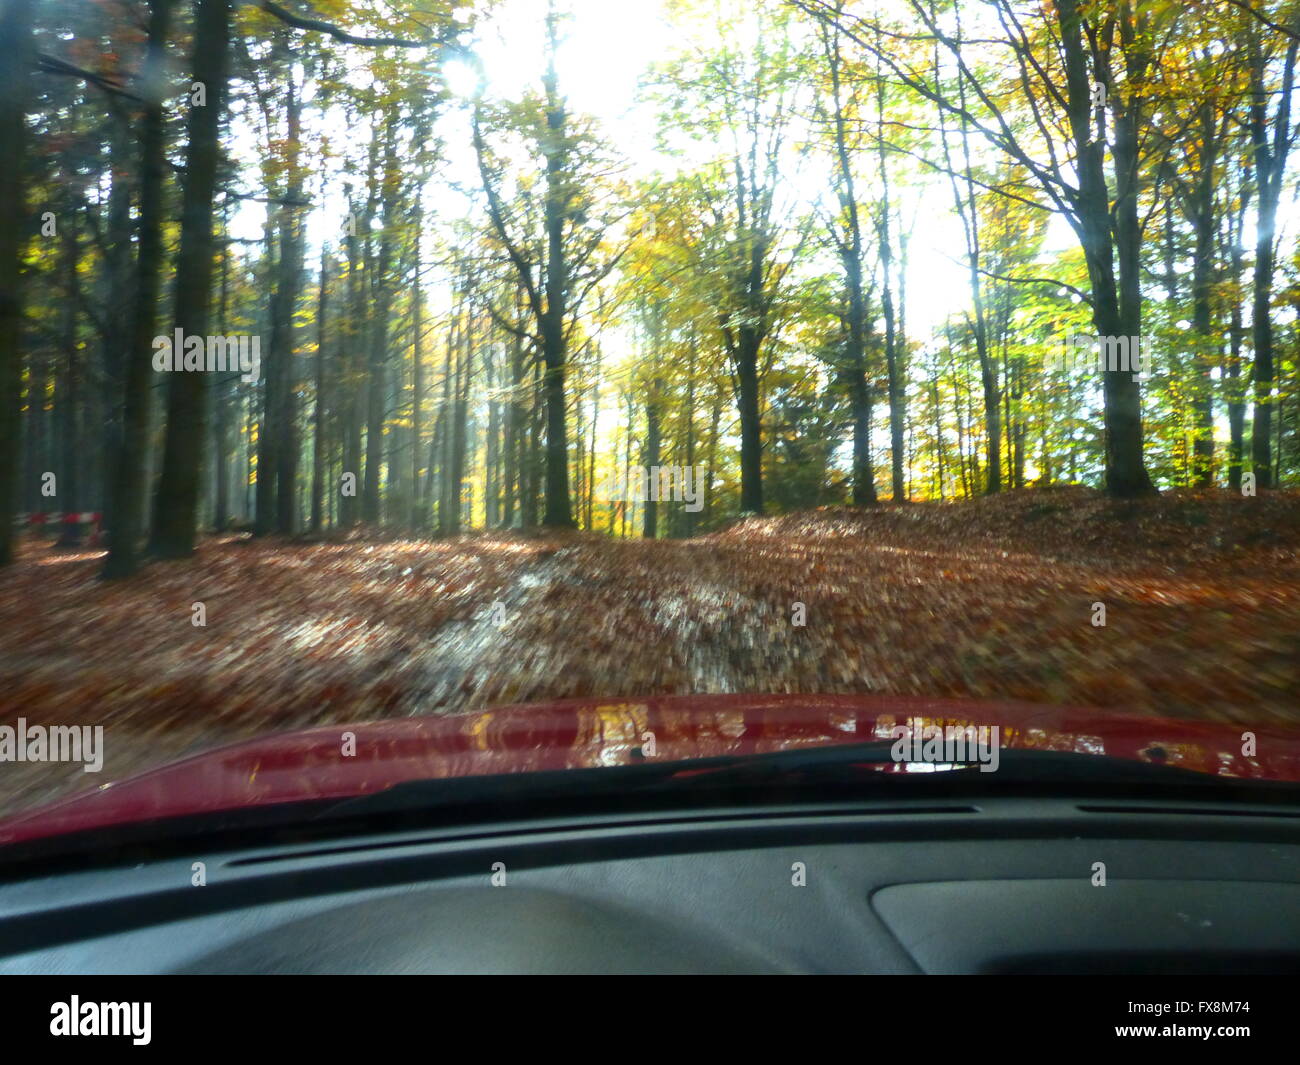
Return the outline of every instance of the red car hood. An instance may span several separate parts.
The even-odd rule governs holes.
[[[504,708],[453,716],[411,718],[283,733],[219,748],[0,821],[0,844],[149,820],[316,799],[340,799],[379,791],[409,780],[624,765],[644,762],[634,751],[653,733],[654,761],[772,752],[805,746],[856,743],[891,738],[895,725],[997,725],[1001,747],[1074,751],[1169,764],[1223,776],[1300,782],[1300,733],[1254,729],[1256,753],[1244,757],[1242,727],[1019,703],[972,702],[894,697],[776,695],[662,696],[637,700],[587,700]]]

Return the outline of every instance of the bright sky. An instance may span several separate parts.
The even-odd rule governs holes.
[[[560,85],[571,111],[594,116],[609,143],[626,162],[632,178],[671,171],[682,163],[655,151],[658,120],[652,103],[640,97],[641,82],[655,64],[665,61],[686,45],[686,28],[669,22],[665,0],[556,0],[567,13],[557,63]],[[943,321],[969,307],[962,230],[951,204],[949,183],[932,175],[919,181],[923,168],[900,160],[893,190],[904,230],[910,228],[905,311],[909,337],[923,341],[938,334]],[[478,26],[475,47],[486,72],[488,97],[512,101],[541,87],[547,0],[503,0],[491,18]],[[475,74],[465,66],[453,63],[446,68],[447,84],[462,103],[449,105],[441,114],[436,131],[445,145],[445,164],[426,190],[425,207],[436,230],[467,217],[481,222],[481,207],[456,187],[477,192],[478,176],[470,141],[467,101],[475,89]],[[323,206],[308,219],[308,257],[313,262],[324,239],[336,244],[347,208],[340,179],[325,186]],[[790,177],[786,191],[803,212],[827,194],[829,158],[816,152]],[[264,234],[265,206],[245,201],[233,219],[232,230],[236,237],[258,239]],[[1050,255],[1076,246],[1075,236],[1062,216],[1052,215],[1042,253]],[[617,328],[602,338],[611,371],[631,352],[633,342],[626,329]],[[236,152],[253,166],[261,155],[259,130],[235,128]],[[444,313],[451,287],[434,272],[425,279],[431,313]],[[1282,203],[1278,222],[1285,242],[1300,220],[1295,199]],[[341,113],[326,116],[322,130],[338,145],[351,136]],[[611,440],[617,412],[611,407],[602,412],[600,434]],[[977,156],[989,150],[977,139],[971,145]],[[314,199],[323,191],[317,182],[310,191]],[[357,55],[357,73],[363,78],[361,54]],[[1254,241],[1248,224],[1245,241]],[[712,45],[707,33],[700,46]]]
[[[656,118],[652,105],[638,99],[639,81],[652,67],[682,46],[682,30],[668,22],[664,0],[558,0],[567,13],[558,63],[561,87],[574,111],[593,115],[636,176],[675,165],[654,151]],[[949,203],[948,185],[940,181],[923,190],[899,181],[899,211],[905,225],[913,226],[907,284],[909,332],[918,337],[932,334],[944,319],[968,303],[960,227]],[[546,0],[504,0],[492,18],[479,27],[476,49],[487,72],[489,97],[516,100],[525,90],[538,88],[542,71]],[[472,203],[449,188],[451,182],[473,189],[477,184],[466,108],[454,106],[443,113],[437,130],[446,144],[447,161],[439,180],[429,187],[427,203],[434,217],[445,221],[470,214]],[[317,252],[322,239],[337,240],[338,224],[346,209],[340,183],[326,189],[325,210],[314,212],[308,224],[309,246]],[[244,203],[232,223],[235,236],[256,239],[262,235],[265,213],[261,204]],[[808,203],[825,192],[825,169],[815,163],[793,180],[792,194]],[[1047,253],[1074,247],[1074,236],[1063,218],[1052,216],[1045,247]],[[465,67],[452,63],[446,74],[452,90],[467,98],[474,88],[473,74]],[[252,161],[260,155],[256,130],[236,131],[237,152]],[[350,135],[337,115],[325,128],[337,143]],[[1283,203],[1280,222],[1289,231],[1297,219],[1294,203]]]
[[[595,116],[610,142],[636,172],[652,170],[661,163],[653,150],[656,123],[652,108],[637,105],[638,83],[643,74],[672,47],[673,29],[662,17],[659,0],[611,3],[607,0],[567,0],[571,17],[562,24],[563,39],[557,54],[558,79],[571,111]],[[517,100],[527,92],[539,92],[544,60],[546,0],[506,0],[492,19],[480,27],[475,49],[483,64],[487,80],[486,96],[495,100]],[[447,146],[444,178],[467,187],[476,187],[478,178],[470,140],[468,110],[460,106],[444,113],[437,129]],[[476,76],[466,63],[452,62],[447,69],[447,81],[453,92],[468,100],[473,92]],[[467,206],[462,199],[459,209],[462,213]]]
[[[637,176],[677,165],[655,151],[656,116],[652,104],[638,98],[640,80],[657,64],[683,46],[683,30],[668,21],[663,0],[560,0],[569,15],[562,25],[563,40],[557,62],[560,84],[572,110],[595,116],[609,141]],[[895,186],[904,227],[911,226],[906,312],[909,333],[915,337],[930,337],[946,318],[969,303],[960,226],[951,207],[947,182],[932,179],[928,188],[901,179]],[[475,46],[487,73],[489,98],[511,100],[539,87],[543,62],[544,23],[548,0],[504,0],[492,18],[480,26]],[[471,148],[467,107],[453,105],[443,112],[437,129],[446,146],[446,165],[427,191],[426,205],[438,223],[468,216],[478,208],[453,186],[476,189],[478,180]],[[325,189],[325,209],[312,214],[308,227],[309,246],[318,252],[322,239],[337,240],[339,222],[346,210],[340,182]],[[790,195],[806,203],[826,194],[826,160],[817,159],[791,178]],[[263,206],[246,202],[233,222],[235,236],[260,238],[265,216]],[[1044,250],[1049,253],[1075,246],[1074,236],[1063,218],[1053,216]],[[474,74],[466,67],[453,63],[446,72],[450,88],[464,99],[473,92]],[[253,160],[258,156],[256,131],[246,130],[237,137],[240,153]],[[326,123],[326,131],[337,143],[350,136],[338,115]],[[1289,228],[1292,213],[1284,203],[1282,223]],[[434,308],[441,285],[434,284]]]
[[[655,151],[656,116],[652,105],[638,99],[639,82],[646,73],[680,46],[681,33],[666,20],[663,0],[565,0],[570,17],[563,25],[564,38],[557,60],[560,83],[573,111],[593,115],[634,176],[672,168],[676,164]],[[938,186],[925,195],[909,189],[899,207],[905,222],[914,224],[908,283],[908,330],[926,333],[962,304],[965,281],[963,269],[954,259],[962,253],[956,219],[946,206],[936,209],[936,195],[946,195],[946,186]],[[539,87],[542,70],[546,0],[505,0],[491,20],[480,26],[476,48],[487,73],[489,98],[510,100]],[[470,200],[451,190],[454,184],[473,189],[477,183],[466,107],[451,106],[442,114],[437,129],[446,146],[446,163],[437,181],[429,186],[427,204],[433,216],[443,222],[471,213]],[[321,240],[337,241],[340,221],[346,210],[341,183],[333,182],[325,191],[324,210],[313,212],[308,221],[309,254],[318,253]],[[246,201],[231,222],[234,236],[255,240],[262,235],[266,217],[263,205]],[[819,160],[793,179],[791,195],[807,202],[825,193],[825,172]],[[467,99],[474,87],[473,73],[460,64],[451,64],[446,75],[452,90]],[[260,157],[258,130],[236,130],[236,152],[251,161]],[[324,124],[327,133],[338,144],[350,135],[337,114]]]
[[[654,151],[656,118],[652,105],[638,101],[639,81],[655,63],[668,59],[681,45],[681,32],[667,20],[663,0],[566,0],[571,17],[562,28],[565,36],[557,61],[560,84],[573,110],[592,114],[637,175],[670,168],[675,164]],[[935,192],[944,193],[946,185],[924,196],[912,189],[899,207],[906,224],[914,224],[908,283],[908,327],[927,333],[962,303],[966,282],[964,270],[954,259],[962,254],[960,232],[951,210],[935,208]],[[490,95],[510,100],[539,85],[546,0],[507,0],[491,23],[482,30],[478,50],[486,67]],[[446,117],[442,129],[452,159],[449,171],[467,182],[473,181],[465,115],[454,113]],[[808,203],[825,193],[825,169],[814,164],[794,179],[793,194]],[[469,93],[473,77],[465,71],[449,76],[453,89]]]

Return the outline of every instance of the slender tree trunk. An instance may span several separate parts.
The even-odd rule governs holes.
[[[213,529],[223,531],[229,522],[229,411],[231,404],[230,391],[237,388],[237,373],[218,379],[214,399],[213,445],[214,449],[214,482]],[[230,246],[225,244],[220,255],[218,330],[221,335],[226,335],[228,331]],[[226,214],[223,210],[223,236],[227,231]]]
[[[505,414],[506,419],[505,442],[505,492],[503,526],[513,527],[517,505],[522,505],[522,444],[528,411],[523,400],[523,392],[528,382],[524,362],[524,343],[522,338],[515,336],[512,341],[510,351],[510,392]]]
[[[412,392],[411,527],[413,532],[422,529],[422,487],[420,473],[421,438],[423,429],[422,416],[423,369],[422,338],[423,327],[422,306],[422,263],[420,233],[423,222],[422,206],[417,204],[416,214],[417,224],[415,240],[412,294],[413,339]]]
[[[380,474],[384,456],[383,435],[387,394],[386,371],[391,292],[389,274],[393,250],[393,229],[397,221],[397,181],[389,178],[397,171],[396,140],[396,117],[390,114],[385,117],[385,140],[382,205],[384,222],[373,276],[368,279],[372,306],[367,381],[365,469],[362,499],[362,521],[377,524],[381,519]]]
[[[1200,107],[1198,149],[1201,156],[1194,186],[1188,199],[1188,214],[1194,234],[1192,298],[1192,325],[1198,343],[1193,362],[1195,377],[1193,393],[1195,406],[1193,452],[1193,473],[1195,484],[1203,487],[1212,484],[1214,473],[1214,423],[1212,365],[1217,361],[1219,343],[1213,328],[1213,300],[1215,280],[1215,257],[1217,230],[1215,186],[1214,180],[1221,137],[1218,131],[1214,107],[1209,101]]]
[[[756,331],[748,325],[739,328],[738,347],[735,361],[738,381],[738,410],[741,432],[741,493],[740,508],[743,513],[759,515],[764,513],[760,395],[758,365],[760,340]]]
[[[381,521],[380,490],[380,473],[383,460],[383,435],[386,394],[386,361],[390,299],[387,293],[387,267],[392,248],[386,235],[381,241],[380,253],[377,262],[376,304],[371,322],[367,377],[365,466],[362,499],[362,521],[373,524]]]
[[[131,213],[136,175],[132,167],[119,165],[112,168],[112,185],[108,209],[107,244],[104,254],[106,305],[114,310],[106,324],[102,346],[104,374],[104,388],[95,390],[104,408],[100,437],[102,446],[97,473],[100,484],[104,527],[111,529],[114,525],[112,514],[112,484],[117,465],[122,433],[122,401],[125,385],[125,365],[130,356],[130,320],[122,313],[131,303],[133,275],[132,267],[133,227]],[[109,155],[109,161],[130,159],[134,145],[132,126],[126,116],[114,110]]]
[[[978,275],[978,267],[973,265],[970,272],[976,316],[975,328],[977,353],[981,369],[981,378],[987,445],[987,461],[984,494],[995,494],[1000,491],[1002,482],[1001,451],[1001,396],[997,371],[997,363],[989,349],[988,333]],[[978,263],[978,247],[972,256],[972,263]]]
[[[485,437],[484,476],[485,495],[484,500],[484,528],[490,529],[498,527],[500,511],[500,405],[495,397],[499,382],[499,365],[495,352],[496,344],[488,344],[484,350],[484,370],[486,387],[489,393],[488,405],[488,419]]]
[[[961,477],[963,496],[968,498],[973,494],[967,459],[967,448],[966,443],[967,431],[966,422],[963,415],[962,382],[956,371],[955,355],[950,336],[948,349],[949,355],[949,378],[952,387],[953,405],[957,433],[958,455],[958,470]]]
[[[339,494],[339,523],[346,528],[355,527],[359,517],[359,499],[356,494],[361,472],[361,391],[364,378],[360,372],[364,334],[361,326],[365,312],[365,279],[361,276],[363,256],[360,239],[353,233],[347,237],[348,261],[348,317],[343,335],[346,348],[339,362],[344,373],[346,397],[342,406],[344,420],[341,475],[338,483],[331,485],[331,494]],[[343,478],[349,478],[351,492],[343,494]]]
[[[163,198],[165,174],[165,119],[160,84],[156,76],[145,83],[153,89],[141,118],[139,139],[140,177],[135,293],[130,312],[130,344],[125,361],[121,444],[112,481],[108,554],[102,574],[108,579],[133,575],[138,565],[138,544],[145,501],[146,469],[145,449],[151,420],[152,340],[157,330],[157,309],[162,287],[163,241]],[[145,66],[151,72],[161,71],[166,61],[166,48],[175,0],[151,0]]]
[[[565,384],[567,352],[566,321],[568,309],[568,266],[564,251],[564,228],[569,215],[570,190],[568,133],[566,108],[559,94],[555,62],[556,16],[553,9],[548,16],[548,67],[544,79],[548,136],[544,216],[546,243],[545,291],[546,303],[540,326],[545,367],[546,440],[545,525],[553,527],[573,527],[569,482]]]
[[[657,535],[659,510],[657,501],[658,491],[657,485],[662,482],[657,469],[660,463],[661,433],[661,419],[658,398],[658,382],[653,382],[645,404],[646,436],[644,464],[646,468],[649,488],[643,511],[643,538],[655,539]]]
[[[475,336],[473,311],[467,308],[465,324],[456,358],[456,377],[451,438],[449,482],[450,492],[449,531],[457,535],[462,529],[462,513],[464,502],[464,484],[466,472],[468,397],[473,343]]]
[[[630,482],[630,475],[632,452],[633,429],[635,418],[635,399],[630,391],[626,394],[627,408],[627,424],[624,439],[623,474],[623,484],[627,486]],[[620,537],[626,538],[627,533],[629,509],[633,501],[626,497],[632,493],[624,492],[625,498],[619,504],[620,524]]]
[[[57,425],[59,437],[59,477],[56,509],[66,516],[77,513],[81,506],[82,488],[80,481],[81,438],[79,422],[81,406],[78,326],[81,297],[79,274],[80,247],[74,214],[65,220],[62,230],[64,249],[63,265],[65,269],[62,348],[63,362],[56,398]],[[57,545],[68,548],[81,546],[80,523],[63,520]]]
[[[302,199],[305,173],[299,163],[302,102],[298,87],[290,82],[286,113],[287,179],[283,187],[283,201],[279,206],[277,279],[270,310],[271,332],[267,350],[264,413],[259,438],[256,532],[261,536],[273,531],[289,536],[295,531],[298,442],[296,438],[295,383],[296,364],[294,314],[299,297],[303,268],[303,249],[299,211],[295,204]]]
[[[38,469],[45,452],[45,404],[46,361],[45,354],[39,347],[31,352],[28,364],[28,378],[26,390],[21,396],[27,411],[19,442],[22,465],[18,472],[21,477],[22,492],[15,492],[14,505],[23,512],[33,514],[43,510]]]
[[[935,372],[930,381],[930,393],[934,424],[933,445],[939,497],[942,502],[945,498],[946,489],[945,482],[945,458],[943,444],[942,421],[940,399],[938,385],[938,371],[936,366]]]
[[[1013,407],[1013,379],[1014,367],[1005,343],[1002,351],[1003,363],[1003,397],[1004,401],[1005,449],[1008,458],[1007,485],[1013,490],[1021,487],[1020,478],[1020,468],[1017,461],[1013,458],[1013,451],[1016,426]],[[1019,399],[1018,391],[1014,398]]]
[[[591,414],[589,435],[592,445],[589,451],[587,472],[588,492],[586,504],[585,527],[588,531],[594,529],[594,513],[597,484],[596,478],[597,456],[597,429],[599,421],[600,393],[600,378],[603,355],[603,348],[597,343],[595,347],[595,358],[594,373],[591,389]]]
[[[197,0],[192,68],[193,80],[205,87],[206,106],[191,106],[188,119],[188,140],[182,198],[180,249],[176,269],[175,321],[187,338],[208,336],[213,258],[213,208],[219,152],[218,134],[225,102],[231,16],[230,0]],[[174,372],[168,375],[167,420],[162,468],[154,505],[153,551],[166,559],[192,555],[195,543],[202,444],[205,437],[207,378],[204,372]]]
[[[293,535],[298,522],[297,477],[300,449],[297,426],[297,371],[294,316],[303,281],[304,255],[301,209],[293,205],[302,199],[306,172],[300,164],[301,99],[296,93],[290,103],[287,132],[289,143],[287,201],[281,234],[280,280],[277,289],[277,313],[274,320],[271,348],[279,347],[282,356],[278,375],[279,385],[273,435],[276,439],[275,471],[276,485],[276,531],[282,535]]]
[[[1212,313],[1214,232],[1211,218],[1198,217],[1196,221],[1195,256],[1193,267],[1193,330],[1197,339],[1197,350],[1194,357],[1195,399],[1193,454],[1193,479],[1201,487],[1212,485],[1214,472],[1214,421],[1211,367],[1218,342],[1214,333]]]
[[[22,263],[25,251],[27,211],[25,168],[27,140],[26,114],[35,65],[33,34],[34,0],[9,0],[0,11],[0,203],[5,205],[0,215],[0,566],[11,563],[14,553],[13,533],[18,495],[23,327]]]
[[[945,126],[941,115],[941,133],[946,166],[949,171],[953,197],[963,229],[966,245],[968,274],[974,317],[972,326],[981,373],[987,447],[985,494],[996,494],[1001,489],[1000,400],[997,364],[990,350],[989,333],[981,271],[981,235],[970,149],[965,79],[958,79],[959,105],[963,115],[960,130],[964,192],[958,185],[957,172],[952,163]]]
[[[824,43],[831,79],[838,189],[845,216],[844,234],[838,240],[847,297],[847,347],[845,361],[848,376],[853,430],[852,501],[857,507],[877,502],[870,442],[873,396],[868,377],[867,354],[867,311],[863,285],[863,240],[842,92],[840,39],[838,25],[825,30]]]
[[[1264,84],[1266,61],[1258,44],[1258,31],[1252,28],[1252,102],[1250,116],[1250,128],[1257,181],[1256,251],[1253,283],[1254,413],[1252,436],[1252,458],[1256,482],[1259,487],[1271,487],[1271,447],[1273,388],[1275,375],[1274,358],[1274,336],[1271,305],[1276,261],[1276,217],[1291,136],[1291,96],[1299,42],[1292,37],[1287,46],[1278,103],[1271,130],[1268,120],[1268,94]]]
[[[542,383],[542,362],[538,359],[534,364],[534,374],[532,388],[534,400],[529,415],[529,433],[521,443],[525,450],[521,463],[524,473],[524,483],[521,507],[521,518],[524,528],[536,528],[539,523],[539,507],[541,471],[541,444],[544,410]]]
[[[885,112],[885,86],[882,69],[877,68],[877,123],[876,142],[882,192],[877,224],[881,280],[882,309],[885,322],[885,351],[888,381],[887,386],[890,414],[892,495],[895,502],[906,501],[906,488],[904,480],[904,405],[901,351],[905,342],[898,336],[893,291],[893,252],[890,219],[891,205],[887,157],[884,132]]]
[[[1233,491],[1241,491],[1244,452],[1245,390],[1241,375],[1244,326],[1241,300],[1232,299],[1229,335],[1230,351],[1227,369],[1227,402],[1229,426],[1229,485]],[[1230,265],[1231,283],[1235,287],[1243,276],[1243,256],[1241,237],[1250,196],[1249,189],[1243,188],[1240,194],[1239,208],[1229,219],[1227,230],[1228,251],[1227,258]]]
[[[453,493],[451,471],[455,413],[454,404],[458,392],[453,390],[461,331],[464,327],[464,307],[462,299],[455,305],[447,338],[444,362],[442,397],[439,419],[439,484],[438,531],[440,536],[450,536],[455,530],[454,509],[452,499]]]
[[[721,392],[716,390],[710,418],[710,428],[707,449],[704,517],[706,521],[713,515],[714,486],[717,467],[717,454],[720,435],[720,421],[723,401]]]
[[[327,341],[329,264],[327,247],[323,242],[321,251],[317,313],[317,350],[315,363],[315,396],[313,426],[313,452],[310,529],[314,533],[320,533],[324,519],[324,479],[328,449],[325,414],[327,407]]]

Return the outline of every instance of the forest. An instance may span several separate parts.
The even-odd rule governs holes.
[[[637,603],[634,642],[662,621],[674,634],[652,667],[553,665],[554,684],[508,681],[471,655],[415,687],[369,692],[350,708],[407,712],[436,689],[434,705],[624,688],[742,687],[974,692],[1285,715],[1300,690],[1295,555],[1300,469],[1300,170],[1293,163],[1300,2],[1273,0],[0,0],[0,419],[0,562],[7,638],[29,628],[28,658],[5,665],[6,701],[31,708],[66,683],[72,646],[97,641],[90,619],[119,608],[123,641],[164,612],[192,641],[192,600],[269,598],[238,632],[316,630],[299,648],[329,646],[380,676],[369,645],[324,605],[293,602],[317,578],[401,627],[379,586],[421,601],[420,632],[443,634],[489,606],[538,599],[508,566],[542,566],[533,647],[564,619]],[[1163,574],[1168,564],[1217,569],[1218,593],[1110,586],[1111,595],[1202,610],[1218,660],[1194,680],[1171,675],[1193,650],[1179,624],[1144,615],[1122,667],[1101,656],[1080,680],[1059,662],[1016,669],[1013,629],[1076,585],[1068,616],[1086,629],[1098,574]],[[740,631],[738,602],[762,603],[763,625],[789,627],[789,602],[856,595],[823,647],[771,673]],[[897,649],[909,608],[928,636],[930,665],[863,665],[887,627]],[[975,611],[984,619],[977,645],[1011,672],[939,666]],[[974,580],[1043,582],[1000,615],[997,594],[949,601],[965,566]],[[131,656],[115,638],[94,698],[118,699]],[[159,721],[200,696],[180,689],[151,697]],[[284,699],[331,700],[301,678],[275,682]],[[891,555],[835,555],[843,537]],[[1212,614],[1218,594],[1253,612]],[[683,666],[693,640],[714,657]],[[405,636],[380,656],[416,655]]]
[[[8,558],[23,515],[103,514],[109,575],[133,573],[144,547],[159,557],[188,556],[200,532],[243,527],[263,536],[378,525],[448,535],[470,528],[578,527],[623,536],[688,536],[745,515],[846,503],[962,498],[1030,485],[1090,484],[1122,498],[1180,486],[1282,486],[1298,472],[1296,182],[1288,170],[1300,4],[1162,2],[669,2],[656,14],[672,28],[628,95],[629,112],[602,120],[569,104],[561,60],[581,69],[564,4],[60,0],[5,3],[1,183],[11,209],[0,223],[3,517],[0,556]],[[631,467],[701,470],[702,508],[692,511],[601,493]],[[158,373],[173,335],[233,349]],[[498,35],[490,60],[532,64],[504,96],[473,42]],[[238,338],[261,350],[257,375],[234,364]]]

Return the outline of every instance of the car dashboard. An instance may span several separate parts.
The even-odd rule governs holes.
[[[268,842],[7,875],[0,884],[0,973],[91,974],[128,973],[881,973],[1300,973],[1300,809],[1282,805],[1061,797],[896,803],[885,800],[511,819],[315,840]]]

